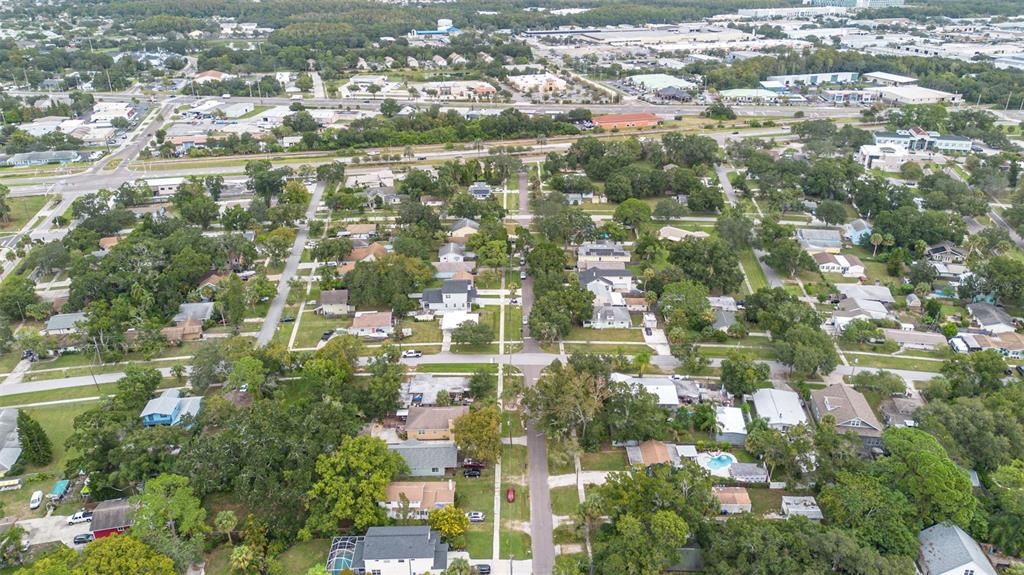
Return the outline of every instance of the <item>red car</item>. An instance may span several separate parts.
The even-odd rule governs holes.
[[[516,496],[515,489],[510,487],[509,489],[508,487],[506,494],[506,498],[508,503],[514,503],[515,501]]]
[[[463,463],[463,468],[468,469],[481,469],[485,468],[485,463],[481,461],[472,459],[465,459]]]

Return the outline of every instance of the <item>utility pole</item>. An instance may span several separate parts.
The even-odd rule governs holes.
[[[108,88],[111,93],[112,91],[113,93],[111,80],[109,74],[109,69],[104,69],[108,83]]]

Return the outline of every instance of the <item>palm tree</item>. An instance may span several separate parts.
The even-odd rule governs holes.
[[[237,526],[237,517],[233,511],[229,510],[225,510],[217,513],[215,520],[215,526],[218,531],[227,535],[229,539],[229,543],[233,544],[232,534]]]
[[[638,377],[642,377],[646,369],[650,367],[652,356],[651,352],[645,350],[636,354],[633,359],[633,365],[638,373]]]
[[[717,419],[717,415],[715,407],[709,403],[701,403],[696,406],[693,413],[693,421],[696,429],[711,434],[720,430],[721,426]]]
[[[179,386],[183,385],[185,374],[185,367],[179,364],[171,367],[170,372],[176,379]]]
[[[233,571],[243,573],[250,572],[256,563],[257,559],[256,555],[252,548],[246,545],[241,545],[234,548],[231,553],[229,562]]]
[[[874,246],[873,254],[873,258],[877,254],[877,250],[878,246],[882,244],[885,238],[879,233],[873,233],[870,237],[870,243]]]

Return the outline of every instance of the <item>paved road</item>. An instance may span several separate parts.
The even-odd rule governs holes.
[[[294,244],[278,283],[278,292],[270,306],[257,337],[257,345],[262,347],[268,345],[272,339],[283,314],[284,307],[287,303],[291,279],[295,276],[308,236],[309,229],[308,222],[313,220],[325,187],[322,182],[318,182],[314,187],[306,215],[306,222],[299,225]]]
[[[553,542],[553,525],[548,476],[546,437],[531,424],[526,428],[527,446],[527,466],[530,501],[530,514],[531,544],[534,575],[551,575],[556,553]],[[538,366],[519,366],[524,374],[524,381],[527,386],[533,386],[543,369]]]

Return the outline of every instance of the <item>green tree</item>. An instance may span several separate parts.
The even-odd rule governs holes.
[[[475,400],[487,400],[494,394],[496,387],[496,373],[485,369],[479,369],[474,372],[469,381],[468,386],[469,393]]]
[[[474,409],[456,419],[453,424],[453,435],[456,443],[465,456],[475,459],[492,462],[497,460],[501,451],[501,439],[500,418],[497,406],[490,406]]]
[[[43,466],[49,464],[52,460],[52,445],[42,426],[23,409],[18,411],[17,428],[22,450],[20,461],[33,466]]]
[[[469,526],[469,520],[464,511],[453,505],[448,505],[438,509],[431,510],[428,517],[429,526],[438,532],[446,542],[454,548],[461,548],[465,546],[464,535]]]
[[[635,231],[642,225],[650,222],[652,213],[650,206],[641,200],[634,198],[629,198],[616,207],[613,217],[613,220],[620,223],[624,226],[631,228]]]
[[[409,469],[400,455],[387,449],[387,445],[381,440],[367,436],[345,438],[339,447],[330,455],[322,455],[317,459],[316,468],[317,479],[308,493],[307,504],[310,514],[304,530],[315,533],[335,533],[341,524],[352,524],[356,530],[362,531],[371,526],[384,524],[387,512],[377,504],[384,498],[387,485],[396,477]]]
[[[824,487],[818,497],[818,501],[823,511],[829,518],[830,524],[849,529],[863,544],[872,546],[884,554],[893,554],[915,557],[918,549],[917,533],[921,527],[910,504],[902,493],[889,488],[874,477],[868,475],[840,472],[833,483]]]
[[[132,522],[131,534],[160,552],[172,558],[178,570],[184,570],[193,561],[202,556],[205,538],[209,530],[205,522],[207,513],[191,487],[188,478],[178,475],[162,474],[146,482],[145,491],[134,500],[138,507]]]
[[[101,538],[87,545],[81,557],[70,572],[74,575],[176,575],[174,563],[170,558],[158,553],[144,543],[129,534],[120,536]]]
[[[240,278],[235,274],[231,274],[226,281],[222,290],[218,292],[216,302],[224,321],[233,328],[233,332],[237,334],[245,313],[246,304],[245,297],[245,288]]]
[[[880,394],[884,397],[902,393],[906,390],[906,384],[902,378],[897,375],[887,371],[879,370],[874,372],[866,371],[862,371],[851,378],[851,383],[858,391],[865,392],[875,392]]]
[[[235,361],[228,376],[227,384],[230,389],[243,390],[247,390],[256,398],[262,397],[263,393],[263,386],[266,381],[267,373],[265,368],[261,360],[255,357],[250,356],[246,356]]]
[[[818,204],[814,214],[818,219],[827,224],[832,225],[840,224],[845,222],[847,218],[845,206],[840,202],[833,200],[824,200]]]
[[[39,299],[35,291],[35,283],[28,277],[16,274],[12,274],[0,284],[0,312],[8,317],[24,320],[27,316],[27,308],[33,304],[37,303]]]
[[[738,353],[734,353],[722,361],[721,368],[721,380],[722,384],[728,392],[737,397],[753,393],[758,389],[769,385],[770,368],[767,364],[755,362],[745,355]]]
[[[216,516],[214,522],[216,529],[228,537],[229,543],[233,544],[233,534],[238,524],[238,519],[236,514],[231,510],[222,510]]]

